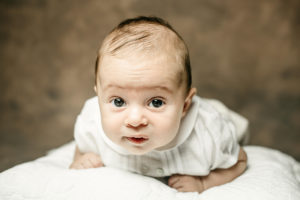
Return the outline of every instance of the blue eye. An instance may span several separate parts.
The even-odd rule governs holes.
[[[158,99],[154,99],[150,102],[149,106],[151,107],[158,108],[164,105],[164,102],[162,100]]]
[[[116,107],[121,107],[125,105],[125,101],[121,98],[117,98],[113,99],[111,103]]]

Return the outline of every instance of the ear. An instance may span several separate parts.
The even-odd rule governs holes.
[[[196,88],[191,88],[185,100],[182,114],[182,117],[184,117],[189,109],[192,102],[192,99],[195,94],[196,94],[197,90]]]

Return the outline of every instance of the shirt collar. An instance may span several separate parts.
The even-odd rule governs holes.
[[[159,148],[154,151],[161,151],[170,150],[174,148],[176,148],[186,141],[186,140],[190,135],[194,127],[195,122],[197,117],[199,104],[199,97],[195,96],[194,96],[192,100],[191,106],[190,106],[189,110],[184,118],[182,118],[178,133],[177,134],[175,138],[170,143],[165,146]]]

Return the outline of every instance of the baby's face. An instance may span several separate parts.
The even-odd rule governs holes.
[[[158,58],[141,58],[137,56],[133,58],[118,58],[110,56],[104,56],[99,69],[96,91],[98,95],[102,121],[103,130],[110,140],[134,154],[144,154],[152,150],[164,147],[172,141],[176,135],[178,131],[181,119],[189,106],[185,106],[186,99],[185,84],[178,85],[178,72],[180,67],[177,63],[162,57]]]

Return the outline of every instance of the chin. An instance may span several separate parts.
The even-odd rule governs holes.
[[[148,153],[152,150],[146,149],[141,148],[143,147],[132,147],[128,149],[127,149],[131,154],[136,155],[143,155]]]

